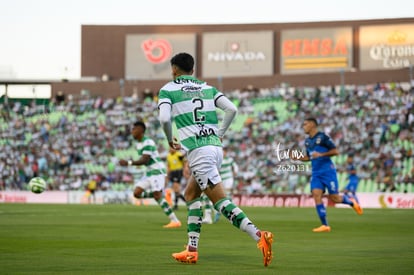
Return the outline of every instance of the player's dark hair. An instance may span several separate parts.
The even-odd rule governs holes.
[[[139,126],[143,128],[143,129],[145,133],[146,127],[146,126],[144,122],[140,121],[136,121],[133,125],[134,127]]]
[[[317,127],[318,123],[317,119],[313,117],[308,117],[310,118],[306,118],[305,121],[308,121],[313,122]]]
[[[181,69],[184,72],[188,73],[192,71],[194,66],[194,59],[190,54],[186,53],[179,53],[174,56],[170,59],[171,66],[174,65]]]

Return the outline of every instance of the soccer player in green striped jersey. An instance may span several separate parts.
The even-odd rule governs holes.
[[[131,131],[132,135],[137,142],[136,147],[141,158],[137,160],[119,160],[119,164],[122,166],[128,166],[135,165],[133,166],[146,165],[146,175],[139,181],[135,183],[134,196],[136,198],[154,198],[161,207],[163,211],[170,219],[170,223],[164,225],[164,228],[173,228],[180,227],[181,223],[165,199],[163,193],[163,189],[165,185],[166,173],[165,163],[160,159],[156,145],[156,143],[152,139],[145,135],[146,126],[144,122],[138,121],[133,124]]]
[[[252,223],[245,213],[228,198],[226,197],[219,171],[223,157],[222,145],[221,140],[236,114],[237,110],[235,106],[230,100],[214,87],[192,76],[194,65],[194,58],[187,53],[179,53],[170,60],[173,80],[165,85],[160,89],[158,99],[159,119],[168,140],[170,147],[177,149],[183,148],[187,153],[187,159],[192,174],[185,191],[185,197],[188,209],[187,226],[188,243],[184,251],[172,254],[173,258],[180,262],[187,263],[196,263],[198,259],[198,246],[202,223],[202,205],[200,197],[203,191],[214,204],[214,208],[221,213],[236,227],[250,235],[256,242],[263,255],[264,266],[268,266],[272,258],[272,250],[273,234],[268,231],[261,231]],[[172,118],[177,126],[180,143],[175,142],[172,133]],[[222,109],[225,114],[219,128],[219,123],[216,108]]]

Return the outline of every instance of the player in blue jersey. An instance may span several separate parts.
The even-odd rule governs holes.
[[[356,195],[356,191],[358,187],[359,178],[357,174],[356,167],[353,160],[353,155],[348,155],[347,160],[347,165],[346,170],[348,174],[348,180],[349,180],[347,185],[342,191],[347,197],[355,199],[359,204],[359,201]]]
[[[346,204],[352,206],[359,216],[364,212],[355,199],[345,196],[339,195],[337,175],[335,166],[330,157],[340,154],[338,150],[330,137],[324,133],[318,130],[318,121],[314,118],[307,118],[303,123],[303,128],[308,137],[305,141],[306,151],[306,155],[302,157],[290,157],[294,159],[304,161],[311,161],[312,165],[311,192],[315,202],[316,209],[322,225],[313,229],[313,232],[330,232],[331,228],[328,224],[326,214],[326,209],[322,200],[323,193],[327,190],[330,198],[333,202]]]

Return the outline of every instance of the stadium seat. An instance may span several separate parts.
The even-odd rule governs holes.
[[[305,186],[304,190],[304,194],[310,194],[311,193],[310,184],[311,183],[307,183]]]
[[[413,193],[414,192],[413,183],[409,184],[407,186],[407,193]]]
[[[367,192],[366,190],[367,180],[365,179],[360,179],[358,185],[357,193],[358,192]]]
[[[362,192],[373,192],[373,190],[375,187],[372,179],[367,179],[365,185],[365,190]]]

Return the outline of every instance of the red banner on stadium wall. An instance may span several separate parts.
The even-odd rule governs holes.
[[[387,208],[408,209],[414,209],[414,194],[412,193],[407,194],[399,193],[362,193],[358,194],[358,198],[362,207],[365,208]],[[335,207],[348,207],[347,205],[341,204],[336,204]]]
[[[308,195],[293,195],[295,194],[290,195],[286,194],[287,195],[234,195],[231,200],[237,205],[241,206],[256,207],[315,207],[314,201],[312,197]],[[324,204],[333,205],[325,196],[323,199]]]
[[[89,200],[88,194],[83,191],[47,191],[40,194],[35,194],[28,191],[0,191],[0,203],[40,203],[85,204],[89,203],[104,204],[133,204],[139,206],[156,205],[155,200],[149,199],[137,200],[133,198],[132,192],[126,191],[99,191],[95,193],[95,199]],[[314,207],[314,200],[310,195],[282,194],[272,195],[234,195],[232,199],[236,204],[242,207],[292,207],[297,208],[310,207]],[[414,209],[414,193],[405,194],[401,193],[359,193],[358,198],[363,208],[382,208],[405,209]],[[349,207],[348,205],[342,204],[335,204],[325,196],[323,199],[324,204],[333,207]]]
[[[281,52],[280,61],[282,74],[335,71],[352,69],[352,60],[353,52],[352,45],[353,41],[352,36],[352,28],[329,28],[292,30],[282,31],[281,38]]]
[[[68,203],[68,192],[56,191],[47,191],[40,194],[36,194],[29,191],[0,191],[0,203],[50,203],[63,204]]]

